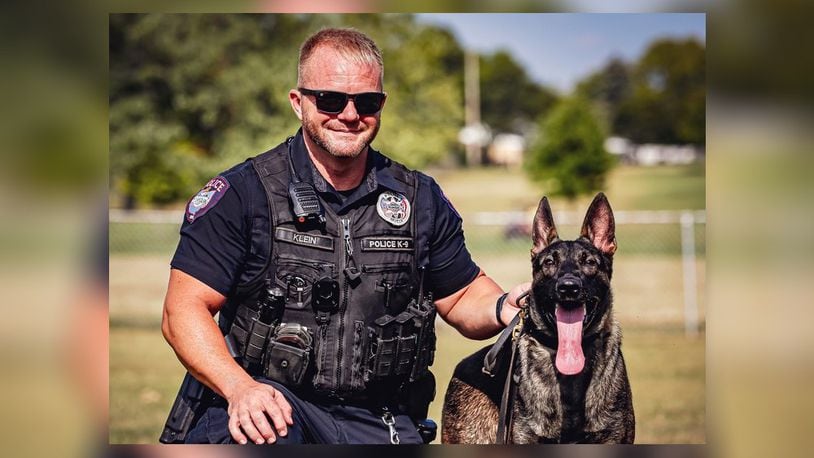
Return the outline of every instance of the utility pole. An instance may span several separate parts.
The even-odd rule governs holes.
[[[479,57],[477,53],[467,50],[465,54],[465,129],[472,131],[479,128],[482,129],[480,115],[479,64]],[[467,166],[480,165],[482,162],[481,144],[471,141],[466,143],[466,162]]]

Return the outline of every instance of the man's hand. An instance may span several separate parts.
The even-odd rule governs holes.
[[[531,286],[531,282],[526,282],[513,287],[508,293],[507,299],[504,303],[501,313],[501,320],[507,325],[512,321],[519,310],[520,304],[518,302],[518,298],[526,292],[530,290]],[[524,297],[523,302],[527,301],[528,299]]]
[[[232,436],[239,444],[247,444],[247,438],[258,444],[276,442],[277,435],[282,436],[287,436],[287,425],[293,425],[292,410],[291,406],[281,393],[270,385],[251,380],[236,387],[234,391],[227,396],[229,420],[228,426]],[[269,417],[274,426],[269,422]]]

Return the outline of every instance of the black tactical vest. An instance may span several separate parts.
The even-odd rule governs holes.
[[[422,270],[427,265],[429,234],[418,234],[416,221],[421,218],[433,218],[432,205],[411,206],[411,214],[403,225],[398,226],[387,221],[377,213],[377,196],[386,189],[381,188],[365,200],[368,204],[356,207],[343,216],[336,215],[330,206],[323,204],[326,223],[302,225],[293,216],[288,193],[290,179],[288,147],[284,144],[251,159],[268,196],[272,235],[271,251],[265,272],[247,285],[241,285],[222,311],[221,326],[237,338],[240,345],[245,345],[246,333],[254,316],[258,295],[263,285],[277,286],[284,292],[286,301],[282,322],[303,324],[312,332],[314,344],[305,385],[311,385],[314,392],[340,397],[348,397],[386,385],[397,386],[410,378],[410,368],[395,366],[415,365],[418,351],[408,352],[420,338],[406,335],[396,336],[392,351],[403,353],[400,361],[398,354],[385,364],[386,377],[375,377],[372,345],[380,343],[372,331],[388,319],[407,315],[406,310],[421,301],[431,305],[433,322],[435,313],[431,300],[423,301],[418,298]],[[410,203],[431,202],[429,179],[387,159],[388,172],[405,185],[405,196]],[[338,286],[336,308],[331,312],[315,311],[312,296],[314,283],[335,281]],[[424,355],[424,370],[431,363],[435,337],[433,332],[428,356]]]

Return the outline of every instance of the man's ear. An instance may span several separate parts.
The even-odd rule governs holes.
[[[587,212],[584,220],[581,232],[581,236],[585,237],[590,240],[593,245],[601,251],[609,255],[613,255],[617,248],[615,236],[615,221],[611,207],[605,195],[601,192],[596,195]]]
[[[293,110],[300,121],[303,119],[302,114],[302,95],[297,90],[293,89],[289,91],[289,100]]]

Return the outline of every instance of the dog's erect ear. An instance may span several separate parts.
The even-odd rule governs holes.
[[[543,197],[540,202],[534,218],[532,236],[533,245],[531,250],[532,256],[535,256],[556,240],[558,240],[558,234],[554,223],[552,213],[547,198]]]
[[[603,252],[609,255],[613,255],[617,248],[615,236],[615,222],[611,207],[605,195],[601,192],[596,195],[587,212],[585,218],[581,231],[581,235],[589,239],[593,245]]]

